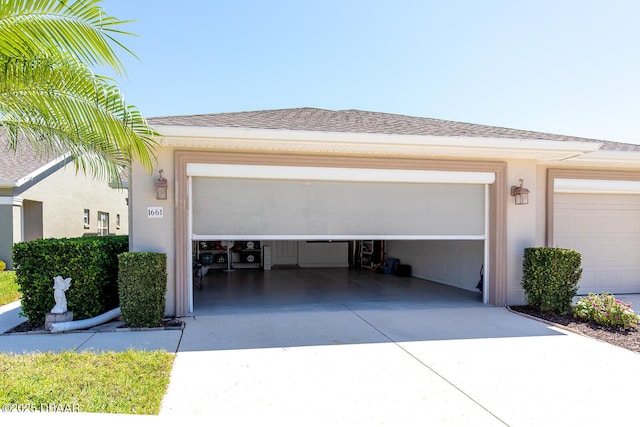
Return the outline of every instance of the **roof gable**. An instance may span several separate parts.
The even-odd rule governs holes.
[[[59,163],[57,156],[50,154],[49,155],[37,153],[29,143],[19,144],[19,146],[15,152],[3,145],[0,145],[0,182],[12,182],[15,186],[22,179],[41,170],[51,164],[52,167]]]

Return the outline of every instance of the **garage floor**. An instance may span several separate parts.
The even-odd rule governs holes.
[[[221,270],[211,270],[203,278],[203,289],[194,288],[194,315],[237,313],[239,311],[258,312],[317,310],[356,310],[381,308],[393,305],[394,309],[415,308],[479,307],[483,306],[481,294],[416,278],[379,274],[366,270],[359,271],[342,268],[324,269],[278,269],[263,271],[255,269],[239,269],[232,272],[225,272]]]

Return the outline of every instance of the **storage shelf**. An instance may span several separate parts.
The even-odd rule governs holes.
[[[235,241],[233,248],[230,249],[231,263],[231,268],[261,268],[262,264],[262,253],[260,241]],[[222,246],[220,241],[194,241],[193,249],[194,261],[202,263],[202,254],[214,254],[214,262],[204,264],[210,269],[224,269],[228,268],[228,262],[226,258],[227,249]],[[225,255],[224,262],[216,261],[220,255]],[[253,255],[251,262],[247,261],[247,257]]]
[[[379,261],[376,259],[378,255],[380,247],[381,241],[369,240],[361,240],[360,243],[360,266],[365,269],[372,270]]]

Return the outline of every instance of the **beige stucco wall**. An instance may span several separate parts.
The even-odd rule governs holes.
[[[509,196],[507,206],[507,304],[520,304],[524,302],[524,292],[521,285],[522,271],[522,259],[525,247],[535,246],[539,242],[537,230],[538,221],[537,217],[538,213],[537,205],[540,198],[537,175],[537,163],[533,160],[509,160],[508,164],[507,179],[510,187],[519,184],[519,178],[524,180],[523,187],[530,189],[528,205],[516,205],[513,197]]]
[[[81,236],[86,233],[97,233],[97,220],[99,211],[109,213],[109,234],[123,235],[128,233],[128,211],[126,199],[128,195],[127,190],[110,188],[106,182],[99,181],[81,173],[76,174],[75,169],[72,165],[67,165],[19,195],[22,199],[42,202],[43,232],[43,237],[74,237]],[[83,221],[84,209],[90,209],[90,228],[84,228]],[[116,214],[120,214],[120,228],[116,226]]]
[[[82,174],[76,174],[74,167],[70,165],[55,172],[15,196],[13,205],[0,205],[0,259],[6,260],[11,269],[11,248],[14,243],[36,236],[46,238],[77,237],[87,234],[97,234],[97,220],[99,211],[109,213],[109,234],[124,235],[129,233],[129,219],[127,203],[128,191],[124,189],[112,189],[107,183]],[[84,209],[90,209],[90,228],[84,228]],[[40,206],[42,210],[42,223],[33,225],[40,215]],[[115,223],[118,213],[120,217],[120,227]],[[31,225],[32,233],[24,229]],[[25,212],[26,208],[31,208],[31,212]]]
[[[130,199],[130,251],[145,252],[158,252],[167,254],[167,275],[166,314],[172,316],[175,312],[174,302],[175,294],[175,257],[174,232],[174,183],[173,156],[174,148],[164,148],[158,150],[157,165],[151,176],[137,162],[132,168],[129,191]],[[163,177],[167,179],[169,185],[167,193],[167,200],[156,200],[154,182],[159,178],[158,169],[163,169]],[[148,207],[162,207],[164,211],[164,218],[147,218],[147,211]]]

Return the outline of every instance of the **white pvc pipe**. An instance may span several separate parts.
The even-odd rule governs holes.
[[[102,324],[116,318],[121,315],[120,307],[118,307],[92,318],[73,321],[61,322],[53,323],[51,326],[51,332],[61,332],[88,328]]]

